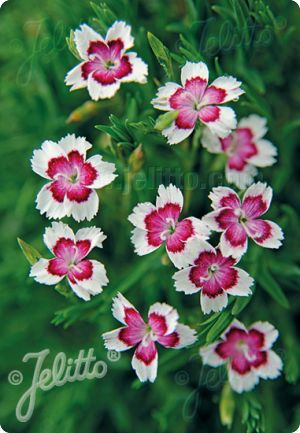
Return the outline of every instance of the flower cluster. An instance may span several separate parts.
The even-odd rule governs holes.
[[[264,136],[267,132],[266,120],[254,114],[237,122],[235,111],[224,104],[238,100],[243,93],[241,82],[231,76],[219,77],[209,84],[209,69],[204,62],[194,63],[187,61],[181,71],[181,84],[170,82],[159,88],[152,104],[156,109],[173,113],[172,122],[161,131],[170,144],[180,143],[192,134],[195,128],[200,128],[202,146],[213,153],[224,153],[227,159],[225,171],[227,181],[245,190],[242,199],[233,189],[223,186],[214,188],[209,195],[213,210],[200,218],[193,216],[182,217],[184,197],[180,189],[173,185],[159,186],[155,204],[148,202],[137,204],[128,218],[133,227],[131,240],[138,255],[143,256],[163,247],[176,270],[173,276],[176,291],[191,295],[200,292],[200,305],[204,314],[223,311],[228,303],[228,296],[251,296],[254,279],[237,264],[247,251],[249,237],[260,247],[278,249],[284,237],[281,229],[276,223],[261,218],[269,209],[272,198],[272,188],[261,182],[252,183],[259,167],[271,166],[275,161],[276,149]],[[99,210],[99,198],[96,190],[110,184],[116,177],[114,164],[103,160],[101,155],[85,156],[92,146],[84,137],[68,135],[57,142],[45,141],[39,149],[34,151],[31,162],[33,171],[47,180],[36,198],[37,209],[51,219],[70,217],[79,222],[93,219]],[[148,67],[134,52],[128,51],[134,44],[130,26],[118,20],[108,29],[105,38],[84,23],[74,34],[74,46],[82,62],[68,73],[65,80],[72,90],[87,88],[92,99],[96,100],[113,97],[122,83],[131,82],[143,83],[147,81]],[[177,310],[165,303],[156,302],[149,309],[147,323],[137,310],[120,292],[113,300],[112,314],[124,327],[102,334],[106,349],[122,351],[136,347],[132,360],[132,366],[140,380],[153,382],[157,377],[158,361],[157,343],[167,348],[179,349],[194,344],[197,338],[196,330],[180,323]],[[68,225],[60,221],[45,229],[44,242],[54,257],[49,259],[41,258],[31,267],[30,276],[41,284],[56,285],[66,278],[73,292],[86,301],[103,290],[108,283],[105,267],[100,261],[86,258],[94,247],[101,248],[106,237],[99,227],[80,228],[75,234]],[[229,381],[235,391],[239,392],[251,390],[261,378],[274,378],[278,376],[283,363],[271,348],[279,333],[269,322],[256,322],[248,329],[236,319],[217,341],[199,349],[203,362],[213,367],[227,364]],[[211,237],[214,232],[220,233],[219,243],[213,247]]]

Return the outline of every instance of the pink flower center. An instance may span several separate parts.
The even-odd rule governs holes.
[[[82,65],[82,76],[86,81],[91,74],[96,81],[103,85],[113,84],[117,80],[129,74],[132,70],[132,66],[127,55],[123,55],[123,51],[124,45],[120,38],[109,42],[97,41],[91,42],[88,50],[89,60]]]
[[[52,193],[54,199],[62,203],[66,194],[69,200],[79,202],[87,200],[91,190],[87,187],[92,184],[97,177],[98,174],[94,167],[89,163],[84,161],[84,157],[77,151],[72,151],[66,156],[68,157],[62,156],[51,159],[48,164],[47,175],[54,180],[53,181],[49,188]]]
[[[160,236],[163,241],[167,240],[169,236],[175,233],[176,229],[176,225],[177,221],[176,221],[172,218],[166,218],[166,227],[164,231],[163,230]]]
[[[217,264],[212,264],[208,269],[208,273],[211,277],[212,276],[218,271],[219,267]]]
[[[252,131],[248,128],[238,128],[236,131],[227,137],[221,140],[221,145],[223,150],[228,156],[228,160],[229,168],[239,171],[242,171],[250,158],[257,154],[258,150],[256,145],[253,141],[253,135]]]
[[[242,225],[246,224],[248,220],[248,218],[245,212],[242,208],[237,208],[234,210],[234,214],[237,216],[238,220],[238,223]]]
[[[207,122],[212,122],[217,120],[220,116],[220,109],[215,105],[221,103],[225,100],[226,94],[226,90],[212,86],[207,87],[208,82],[200,77],[196,77],[186,81],[185,86],[178,88],[174,94],[169,99],[170,106],[174,109],[179,111],[179,114],[175,122],[178,127],[183,129],[190,128],[194,128],[198,118],[200,121]]]
[[[249,331],[242,330],[234,327],[227,334],[225,340],[220,343],[216,348],[216,352],[224,359],[230,359],[232,368],[240,374],[244,374],[250,371],[252,367],[257,367],[266,362],[267,356],[265,350],[263,349],[264,339],[264,335],[260,332],[253,329]]]

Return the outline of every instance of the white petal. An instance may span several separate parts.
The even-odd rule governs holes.
[[[97,193],[92,189],[91,192],[87,200],[79,203],[75,201],[71,201],[66,198],[66,203],[69,208],[68,216],[72,216],[75,220],[79,222],[85,219],[89,221],[97,214],[99,206],[99,199]]]
[[[79,152],[84,158],[85,160],[87,150],[91,149],[92,145],[87,141],[85,137],[76,137],[75,134],[69,134],[62,138],[61,138],[58,144],[65,152],[67,154],[72,151],[74,150]]]
[[[239,198],[237,194],[233,189],[226,187],[216,187],[210,192],[209,196],[209,200],[210,199],[212,203],[211,204],[212,208],[216,210],[216,209],[224,207],[224,204],[221,202],[224,198],[236,196],[235,197],[239,203]]]
[[[236,319],[235,318],[223,333],[221,336],[221,340],[226,339],[226,335],[230,332],[232,328],[237,328],[243,331],[248,332],[246,327],[245,327],[243,323]]]
[[[96,101],[100,99],[103,99],[112,98],[119,89],[120,87],[120,81],[116,81],[115,83],[106,85],[103,85],[95,80],[92,75],[91,73],[88,77],[87,84],[88,90],[90,95],[92,99]]]
[[[51,179],[50,178],[47,173],[48,168],[48,164],[51,159],[66,155],[63,149],[57,143],[47,140],[42,143],[41,148],[33,151],[33,156],[31,162],[32,170],[41,176],[47,179]]]
[[[236,128],[237,124],[236,117],[234,110],[229,107],[218,107],[220,110],[220,115],[218,119],[214,121],[206,122],[200,121],[203,123],[209,128],[212,133],[217,135],[218,137],[223,138],[227,137],[231,132],[232,130]]]
[[[272,198],[273,192],[272,188],[265,183],[259,182],[256,183],[251,185],[246,191],[243,198],[243,202],[248,197],[253,197],[262,196],[263,201],[266,203],[266,210],[261,214],[264,214],[268,209],[270,205]]]
[[[170,145],[179,143],[186,139],[193,132],[194,128],[190,129],[186,129],[178,128],[175,123],[176,122],[172,122],[171,126],[170,126],[162,131],[162,135],[167,138],[167,140]]]
[[[220,139],[217,135],[212,133],[208,127],[204,127],[201,139],[202,146],[212,153],[223,153],[223,152]]]
[[[186,62],[181,71],[181,81],[183,86],[185,86],[186,81],[192,79],[190,78],[194,78],[199,77],[207,82],[208,81],[209,73],[208,69],[205,63],[203,62],[194,63],[192,62]]]
[[[138,377],[141,382],[145,382],[149,380],[152,384],[154,382],[157,376],[158,362],[158,356],[156,352],[156,356],[154,359],[151,363],[147,365],[137,358],[135,353],[132,359],[132,367],[135,371]]]
[[[259,116],[255,114],[253,114],[249,116],[240,120],[238,127],[239,128],[249,128],[252,132],[254,136],[254,141],[261,139],[267,132],[267,119]]]
[[[253,237],[251,236],[255,243],[266,248],[276,249],[280,248],[282,244],[282,240],[284,239],[284,234],[282,230],[279,225],[273,222],[268,220],[263,220],[266,222],[271,226],[271,237],[259,242]],[[247,231],[247,226],[246,229]]]
[[[197,339],[196,331],[188,326],[183,324],[177,324],[175,331],[178,335],[179,336],[179,340],[178,344],[173,348],[178,349],[179,349],[190,345],[195,343]]]
[[[43,240],[48,249],[52,252],[53,252],[53,248],[56,244],[59,239],[62,238],[70,239],[74,241],[75,241],[75,237],[73,232],[72,230],[68,225],[61,222],[52,222],[51,226],[46,228],[44,233]]]
[[[123,329],[124,328],[119,328],[112,331],[104,333],[102,336],[104,340],[104,345],[106,349],[110,350],[114,350],[118,352],[125,351],[133,347],[126,344],[121,340],[119,338],[119,334],[121,329]]]
[[[218,78],[211,83],[211,86],[214,86],[218,88],[224,89],[226,92],[226,96],[224,100],[221,102],[223,103],[234,100],[238,100],[241,95],[245,93],[240,87],[242,83],[235,78],[231,76],[225,77],[227,76],[223,76]]]
[[[181,210],[183,206],[183,197],[182,193],[179,188],[178,188],[172,184],[169,184],[166,188],[165,186],[161,184],[158,189],[158,195],[156,201],[156,207],[159,208],[163,207],[167,204],[178,204],[180,207]]]
[[[274,343],[277,339],[279,335],[278,331],[273,325],[268,322],[265,322],[259,321],[252,324],[249,330],[253,329],[258,331],[264,334],[264,349],[270,349]]]
[[[262,378],[267,379],[274,379],[278,377],[281,373],[281,372],[283,365],[281,358],[272,350],[267,351],[267,362],[257,368],[255,368],[255,372]]]
[[[200,348],[199,353],[202,359],[202,361],[204,365],[208,365],[213,367],[217,367],[224,364],[226,362],[223,358],[219,356],[215,349],[218,346],[219,342],[214,343]]]
[[[222,232],[223,230],[217,220],[218,215],[219,216],[222,209],[222,208],[219,209],[214,211],[207,214],[202,217],[203,222],[212,230],[219,232]]]
[[[198,218],[192,217],[185,218],[191,221],[195,232],[196,237],[201,238],[199,239],[207,240],[209,237],[211,233],[211,232],[207,224],[204,223],[204,221]]]
[[[107,42],[112,40],[121,39],[124,45],[124,50],[126,50],[132,47],[134,43],[134,39],[131,35],[131,26],[126,24],[124,21],[115,21],[112,26],[108,29],[105,40]]]
[[[42,214],[46,214],[47,218],[56,219],[60,219],[67,215],[67,211],[66,202],[59,202],[54,199],[51,193],[48,188],[50,184],[49,182],[41,189],[37,196],[36,201],[37,205],[36,207],[40,212]]]
[[[169,98],[182,86],[180,86],[176,83],[168,82],[163,86],[159,88],[158,89],[156,96],[151,102],[153,106],[157,109],[164,111],[168,111],[172,110],[172,109],[169,103]]]
[[[167,247],[166,250],[169,258],[173,264],[177,269],[181,269],[189,265],[190,263],[190,259],[188,251],[185,249],[182,251],[174,253],[169,251]]]
[[[111,183],[117,176],[117,174],[115,174],[116,167],[114,163],[110,163],[102,160],[102,156],[98,155],[95,155],[88,159],[87,160],[86,162],[91,164],[96,170],[98,174],[98,176],[95,180],[89,187],[98,189],[103,187]]]
[[[190,265],[194,264],[194,261],[199,257],[200,253],[206,252],[211,252],[215,253],[215,249],[207,242],[201,238],[197,236],[193,237],[193,238],[186,242],[186,250],[185,254],[188,265]]]
[[[73,291],[76,295],[77,296],[82,299],[86,301],[90,300],[91,296],[90,292],[89,292],[82,287],[77,284],[75,284],[68,280],[69,283]]]
[[[145,220],[146,216],[153,212],[156,208],[153,204],[149,202],[144,202],[146,203],[140,203],[136,206],[134,208],[132,213],[128,216],[128,220],[135,226],[143,230],[146,230]]]
[[[190,271],[194,267],[190,266],[175,273],[172,278],[175,280],[175,285],[176,291],[180,292],[184,292],[186,294],[192,294],[197,293],[200,289],[199,287],[195,286],[193,282],[192,282],[189,277]]]
[[[237,246],[233,246],[227,239],[225,235],[226,231],[224,231],[221,236],[220,239],[220,249],[223,255],[227,257],[231,256],[234,258],[238,259],[247,251],[248,245],[248,238],[246,238],[246,241],[244,245]]]
[[[255,144],[257,148],[258,152],[257,154],[249,158],[248,157],[248,162],[258,167],[265,167],[273,165],[276,162],[277,150],[273,144],[270,141],[261,139],[262,140],[258,140]]]
[[[227,290],[226,289],[226,293],[231,295],[238,296],[248,296],[252,294],[252,292],[250,288],[253,284],[254,283],[254,279],[245,271],[239,268],[235,267],[233,267],[238,273],[238,278],[237,282],[235,286]]]
[[[52,285],[58,284],[64,277],[65,276],[59,276],[53,275],[48,272],[48,266],[49,260],[48,260],[41,258],[40,260],[31,267],[30,276],[34,278],[35,280],[41,284]]]
[[[218,295],[213,298],[209,297],[206,295],[201,291],[200,298],[201,307],[204,314],[208,314],[213,311],[214,312],[218,312],[222,310],[227,306],[228,302],[228,297],[226,292],[221,293],[223,294]]]
[[[83,228],[77,231],[76,236],[75,234],[76,240],[77,241],[84,240],[88,240],[92,243],[91,244],[89,251],[96,247],[101,248],[103,247],[103,242],[107,237],[100,228],[94,227],[90,227],[86,228]]]
[[[233,370],[230,366],[229,366],[228,371],[229,382],[233,390],[239,393],[252,390],[259,381],[259,376],[252,371],[248,373],[242,375]]]
[[[228,165],[226,165],[225,172],[227,182],[235,184],[238,188],[242,190],[248,187],[253,181],[258,172],[256,168],[257,167],[255,167],[249,163],[245,165],[242,171],[234,170],[235,169],[230,169]]]
[[[88,50],[91,41],[103,41],[103,40],[102,36],[93,30],[92,28],[85,24],[84,24],[80,26],[80,29],[75,30],[74,35],[74,39],[76,47],[77,50],[81,58],[87,60],[88,58]]]
[[[135,253],[141,256],[148,254],[154,251],[160,247],[161,246],[153,246],[149,244],[147,234],[148,232],[144,230],[138,228],[134,228],[132,232],[131,242],[133,243]]]
[[[86,79],[83,78],[82,71],[82,66],[84,62],[83,62],[76,66],[68,72],[65,78],[65,82],[67,86],[72,86],[70,90],[71,91],[87,87],[87,83]]]
[[[147,82],[148,70],[148,66],[141,58],[137,57],[136,53],[131,52],[125,54],[129,57],[129,61],[132,67],[132,72],[129,74],[119,79],[120,82],[137,82],[141,84],[143,84]]]
[[[112,311],[112,313],[115,319],[124,324],[126,324],[125,320],[125,310],[128,309],[132,309],[136,311],[137,311],[135,307],[120,293],[118,293],[116,297],[113,298]]]
[[[74,277],[75,280],[78,286],[79,286],[84,290],[93,295],[99,294],[103,291],[103,287],[107,285],[109,280],[108,280],[105,268],[103,264],[102,263],[95,260],[88,260],[92,263],[93,267],[93,271],[92,275],[89,279],[79,280],[78,280]]]
[[[158,302],[154,304],[149,308],[148,317],[153,313],[154,313],[165,318],[165,321],[167,326],[167,330],[164,335],[168,335],[172,333],[175,329],[177,325],[179,316],[177,310],[173,307],[165,303],[160,303]]]

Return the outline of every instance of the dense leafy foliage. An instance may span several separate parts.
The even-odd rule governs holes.
[[[151,432],[225,431],[227,426],[233,432],[293,432],[299,424],[299,365],[300,353],[296,325],[299,318],[299,217],[300,203],[297,152],[300,125],[299,60],[296,55],[300,43],[299,8],[290,0],[221,0],[217,2],[194,0],[176,1],[108,0],[104,3],[48,1],[43,3],[32,0],[17,3],[12,0],[0,10],[1,105],[1,210],[2,216],[1,281],[2,315],[1,362],[2,376],[0,418],[2,426],[9,432],[51,433],[56,430],[73,433],[79,428],[85,432]],[[169,79],[178,80],[179,70],[186,60],[207,62],[213,79],[224,72],[242,79],[246,93],[235,107],[239,118],[252,112],[268,118],[270,140],[278,147],[279,156],[277,165],[260,172],[260,180],[266,180],[274,189],[275,198],[268,217],[281,225],[285,233],[285,243],[279,251],[268,251],[251,244],[241,264],[257,281],[253,297],[232,300],[226,311],[205,317],[196,301],[175,292],[171,278],[173,270],[162,251],[141,258],[135,257],[130,240],[130,225],[126,218],[136,203],[154,200],[158,184],[173,182],[183,189],[185,197],[185,212],[200,217],[209,210],[208,193],[213,186],[225,184],[223,159],[207,152],[199,146],[199,130],[193,135],[193,141],[170,147],[160,133],[165,118],[160,117],[150,104],[158,85]],[[43,180],[32,174],[29,162],[32,152],[46,138],[56,140],[69,132],[85,136],[106,159],[116,164],[119,176],[115,183],[102,191],[100,211],[94,221],[109,235],[103,251],[92,253],[107,266],[110,283],[103,293],[86,303],[71,296],[64,286],[50,287],[38,285],[28,278],[29,267],[17,243],[17,237],[25,239],[19,243],[29,262],[46,253],[41,237],[48,221],[34,209],[34,200]],[[124,353],[117,363],[108,362],[108,374],[104,379],[69,384],[46,393],[38,392],[35,413],[27,424],[16,421],[15,410],[19,397],[31,385],[33,365],[21,363],[24,354],[50,348],[48,367],[58,352],[63,351],[70,357],[75,357],[80,349],[94,347],[98,359],[108,359],[99,335],[116,327],[110,311],[112,297],[118,291],[126,293],[142,312],[153,302],[161,299],[175,306],[185,321],[199,331],[199,342],[189,350],[161,352],[158,380],[152,385],[140,385],[129,368],[130,355]],[[104,33],[114,20],[121,18],[132,24],[136,50],[150,66],[149,82],[145,85],[125,84],[113,99],[97,102],[90,101],[86,90],[70,93],[64,82],[65,73],[74,66],[74,48],[70,31],[84,21]],[[263,382],[251,393],[239,396],[228,389],[223,369],[213,370],[202,366],[198,351],[198,345],[215,341],[231,321],[234,316],[249,324],[256,320],[269,320],[281,333],[276,349],[284,361],[284,374],[275,382]],[[7,383],[7,375],[13,368],[24,372],[24,382],[17,387]],[[66,219],[75,230],[80,225]]]

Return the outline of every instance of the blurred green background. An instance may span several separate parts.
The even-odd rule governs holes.
[[[136,432],[224,432],[226,419],[232,422],[231,433],[254,432],[290,433],[298,427],[300,418],[299,343],[296,327],[299,320],[299,213],[300,205],[299,183],[300,65],[300,9],[291,0],[222,0],[218,1],[200,0],[110,0],[92,7],[88,1],[52,0],[8,0],[0,10],[0,100],[1,108],[0,123],[1,289],[1,385],[0,424],[7,432],[53,433],[58,430],[65,433]],[[242,264],[257,281],[255,292],[249,304],[233,301],[228,308],[227,320],[236,315],[247,324],[259,319],[271,321],[281,332],[276,348],[285,363],[284,373],[278,381],[261,382],[254,392],[244,396],[226,395],[223,389],[225,372],[202,367],[197,347],[181,351],[161,351],[157,382],[140,386],[130,366],[132,352],[123,353],[118,363],[109,361],[101,339],[101,333],[119,326],[110,314],[111,299],[117,290],[123,292],[145,314],[150,304],[158,300],[169,302],[178,308],[182,321],[199,329],[202,344],[210,337],[216,338],[223,326],[217,314],[209,324],[198,326],[204,319],[196,296],[188,297],[175,292],[171,278],[173,269],[161,252],[139,258],[134,256],[127,216],[138,201],[153,200],[157,186],[171,181],[182,187],[190,201],[188,213],[200,217],[209,210],[208,192],[214,185],[225,183],[223,171],[215,157],[200,148],[192,158],[187,143],[171,148],[153,128],[153,120],[157,115],[149,104],[159,83],[166,81],[165,71],[153,54],[147,40],[148,30],[170,48],[175,79],[186,59],[207,61],[213,78],[224,72],[243,80],[246,95],[234,106],[240,116],[256,113],[269,118],[269,138],[279,149],[278,163],[259,175],[273,186],[275,196],[268,217],[282,225],[287,238],[281,251],[262,251],[252,245]],[[46,139],[56,140],[70,132],[86,136],[94,145],[91,154],[100,152],[117,164],[119,176],[112,186],[100,191],[100,212],[92,223],[101,227],[108,236],[101,251],[91,253],[106,265],[111,282],[104,292],[89,303],[65,298],[52,287],[40,286],[28,277],[29,267],[16,241],[19,236],[47,257],[51,257],[42,242],[43,229],[50,224],[35,208],[34,199],[44,182],[30,170],[31,152]],[[143,86],[127,83],[112,100],[91,104],[86,90],[70,93],[64,82],[65,73],[78,63],[68,49],[65,38],[83,22],[89,22],[96,30],[103,31],[116,19],[124,19],[132,25],[138,54],[149,64],[149,83]],[[94,348],[97,359],[107,361],[109,371],[104,379],[71,383],[47,392],[38,391],[33,417],[26,423],[18,422],[15,413],[17,402],[31,384],[34,362],[22,363],[22,357],[29,352],[38,352],[46,348],[51,349],[44,366],[51,367],[55,355],[62,351],[74,359],[81,349]],[[10,370],[21,370],[25,380],[17,387],[7,381]],[[80,225],[67,220],[75,230]],[[222,409],[222,425],[219,413],[220,405]],[[233,418],[230,403],[235,406]]]

